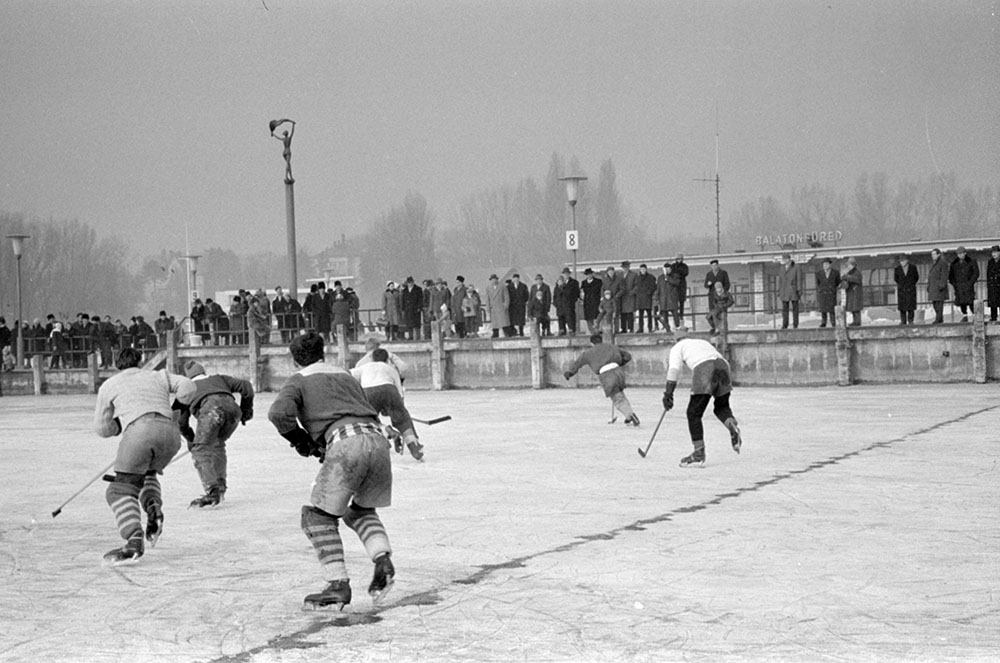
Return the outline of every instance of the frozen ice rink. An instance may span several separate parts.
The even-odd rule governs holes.
[[[91,431],[93,396],[0,398],[0,560],[0,661],[92,662],[548,661],[996,661],[1000,647],[1000,386],[968,385],[735,390],[732,403],[745,437],[742,456],[732,453],[725,428],[706,416],[708,462],[703,469],[680,469],[677,460],[690,451],[682,397],[666,417],[646,460],[635,451],[648,442],[661,410],[658,389],[627,390],[643,424],[638,430],[609,424],[610,405],[598,390],[410,392],[406,402],[416,418],[452,415],[452,422],[420,427],[427,461],[394,455],[394,506],[380,511],[393,544],[398,578],[384,605],[374,610],[365,591],[372,567],[354,533],[342,528],[355,601],[344,613],[301,612],[302,597],[324,585],[314,553],[298,524],[318,464],[295,454],[266,421],[273,394],[258,395],[255,418],[231,439],[228,500],[217,510],[187,510],[187,503],[202,492],[189,456],[169,467],[164,478],[165,535],[135,566],[104,568],[100,555],[121,543],[98,481],[53,518],[50,513],[113,459],[117,440],[101,440]]]

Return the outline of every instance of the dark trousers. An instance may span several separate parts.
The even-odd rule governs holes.
[[[638,316],[638,329],[639,333],[643,333],[645,331],[644,318],[650,332],[654,331],[654,325],[651,308],[641,308],[637,310]]]
[[[836,327],[836,319],[834,310],[821,310],[821,322],[820,327],[826,327],[829,319],[829,325],[832,327]]]
[[[620,312],[620,327],[621,333],[630,333],[634,332],[634,312]]]
[[[998,310],[1000,310],[1000,307],[996,306],[990,306],[990,320],[994,322],[998,321]]]
[[[678,302],[678,308],[673,312],[674,324],[675,328],[681,327],[684,316],[684,302]]]
[[[782,329],[787,329],[789,322],[789,308],[791,308],[792,314],[792,322],[793,328],[798,328],[799,322],[799,313],[800,301],[782,301]]]
[[[849,326],[861,326],[861,311],[851,311],[852,321]]]
[[[467,334],[464,319],[460,318],[456,318],[456,321],[454,322],[454,326],[456,334],[459,338],[465,338]]]
[[[712,397],[711,394],[692,394],[686,412],[690,434],[692,441],[702,441],[704,437],[702,418]],[[734,416],[729,404],[730,393],[714,398],[713,414],[723,423]]]
[[[943,315],[943,310],[944,302],[940,300],[932,301],[932,303],[935,314],[935,318],[934,323],[942,324],[944,320]]]
[[[900,325],[911,325],[914,323],[915,313],[914,309],[907,311],[900,311]]]

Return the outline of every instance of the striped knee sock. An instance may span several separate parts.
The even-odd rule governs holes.
[[[391,553],[391,548],[386,531],[375,509],[361,508],[352,505],[343,517],[344,524],[357,533],[369,556],[373,560],[383,553]]]
[[[301,513],[301,527],[316,551],[320,563],[323,567],[326,580],[348,579],[348,575],[344,558],[343,545],[341,537],[339,533],[337,517],[311,506],[303,506]]]
[[[162,508],[162,494],[161,485],[156,474],[145,474],[143,486],[139,492],[139,500],[143,509],[148,511],[151,504]]]
[[[123,539],[128,540],[135,536],[142,536],[141,513],[139,499],[139,488],[131,484],[116,481],[109,484],[106,493],[106,499],[114,514],[117,526]]]

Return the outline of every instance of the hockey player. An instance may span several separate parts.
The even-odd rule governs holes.
[[[253,417],[254,389],[248,381],[221,374],[207,376],[202,364],[190,359],[184,366],[185,375],[195,383],[197,391],[188,407],[182,409],[178,428],[187,442],[191,456],[205,491],[204,495],[191,501],[189,508],[216,507],[223,500],[227,489],[227,463],[226,442],[234,432],[238,424],[244,424]],[[197,422],[197,431],[191,430],[190,421],[192,414]],[[238,405],[233,394],[239,394],[240,400]]]
[[[640,422],[624,392],[626,386],[623,366],[631,360],[631,354],[610,343],[604,343],[602,334],[593,334],[590,339],[592,347],[585,351],[563,374],[565,379],[569,381],[584,365],[589,366],[598,378],[606,396],[611,399],[615,408],[624,415],[626,425],[638,427]]]
[[[397,370],[389,361],[389,354],[383,347],[372,350],[372,361],[360,365],[351,370],[351,374],[359,381],[370,404],[382,415],[389,416],[392,424],[390,435],[396,451],[402,453],[404,443],[415,460],[423,460],[423,445],[419,442],[409,413],[404,404],[401,380]]]
[[[123,348],[115,363],[120,372],[108,379],[99,389],[95,413],[95,429],[101,437],[121,436],[114,466],[115,477],[106,490],[106,499],[114,514],[120,535],[126,542],[123,547],[114,549],[104,555],[105,562],[114,565],[134,562],[144,554],[142,511],[147,515],[145,538],[152,548],[162,533],[163,520],[161,487],[158,478],[180,447],[180,437],[172,417],[172,401],[188,404],[197,390],[192,380],[163,371],[149,371],[138,368],[143,356],[136,348]]]
[[[322,591],[305,596],[304,607],[310,609],[342,607],[351,602],[351,591],[338,524],[340,520],[357,534],[374,564],[374,574],[367,591],[377,603],[392,586],[395,574],[388,535],[375,509],[390,506],[392,483],[390,447],[378,424],[378,413],[368,402],[360,385],[346,370],[324,363],[324,341],[318,333],[309,332],[293,340],[289,347],[293,359],[300,369],[285,382],[269,411],[269,419],[276,429],[301,456],[319,456],[321,464],[311,495],[311,504],[302,507],[301,526],[316,551],[329,584]]]
[[[692,391],[687,410],[687,418],[694,451],[680,461],[680,467],[703,466],[705,461],[704,437],[702,418],[710,400],[714,398],[714,415],[730,430],[732,449],[739,454],[742,443],[740,430],[729,404],[732,387],[729,364],[709,341],[689,337],[687,328],[680,327],[674,330],[675,343],[670,351],[666,383],[662,401],[665,410],[669,411],[674,405],[674,393],[682,368],[686,365],[692,372]]]

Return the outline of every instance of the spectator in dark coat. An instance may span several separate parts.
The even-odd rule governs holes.
[[[931,324],[940,324],[944,323],[943,312],[943,305],[948,296],[948,285],[949,267],[938,248],[931,250],[932,263],[928,271],[928,280],[927,284],[928,298],[931,302],[935,313],[935,318]]]
[[[789,322],[789,308],[792,312],[792,328],[798,328],[801,295],[804,284],[804,276],[801,269],[791,258],[790,254],[786,253],[782,255],[782,266],[779,271],[778,280],[778,294],[782,304],[782,329],[787,329]]]
[[[558,333],[561,337],[567,334],[568,322],[570,318],[571,311],[575,310],[576,298],[572,297],[569,291],[566,274],[560,274],[553,289],[553,300],[556,310],[558,329]]]
[[[861,312],[863,308],[863,277],[861,272],[857,266],[856,260],[853,256],[848,258],[846,268],[841,277],[841,287],[846,291],[845,306],[845,310],[852,314],[852,322],[848,324],[851,326],[861,326]]]
[[[596,277],[592,269],[588,268],[583,272],[585,277],[580,287],[583,294],[583,315],[588,327],[588,332],[592,335],[599,332],[600,329],[596,322],[600,312],[600,304],[602,297],[603,287],[601,279]]]
[[[655,297],[659,311],[659,319],[666,330],[670,332],[670,317],[672,317],[676,328],[681,326],[680,300],[682,293],[682,278],[674,272],[672,263],[666,263],[663,268],[663,272],[657,279],[657,289]]]
[[[317,331],[325,340],[329,341],[331,337],[332,323],[332,294],[327,289],[324,282],[317,283],[317,292],[313,304],[313,314]]]
[[[420,338],[421,318],[421,312],[423,305],[423,291],[415,282],[413,276],[408,276],[401,293],[402,318],[401,322],[402,332],[408,340],[416,340]]]
[[[706,275],[704,285],[708,292],[708,305],[710,310],[714,307],[715,291],[714,284],[717,282],[723,282],[724,291],[728,293],[731,286],[729,276],[726,270],[722,270],[717,259],[710,260],[710,270]]]
[[[622,282],[619,301],[619,313],[621,317],[620,324],[622,333],[633,333],[635,328],[634,320],[636,308],[636,289],[638,277],[637,273],[632,271],[628,260],[621,263],[622,271],[621,276]]]
[[[648,323],[649,332],[655,331],[652,314],[653,304],[653,298],[656,291],[656,278],[649,272],[646,264],[641,264],[637,275],[635,289],[635,306],[638,316],[638,332],[643,333],[646,328],[644,324]]]
[[[526,285],[520,281],[519,274],[515,273],[512,277],[510,284],[508,285],[509,305],[509,317],[510,325],[514,330],[514,335],[520,336],[524,336],[524,328],[526,316],[526,309],[530,294]]]
[[[464,277],[460,275],[456,277],[457,284],[453,290],[451,296],[450,309],[452,316],[455,332],[459,338],[465,338],[467,334],[465,321],[465,317],[463,313],[463,305],[467,292]]]
[[[617,333],[621,327],[621,303],[624,290],[624,280],[621,274],[615,270],[614,266],[608,266],[605,271],[602,281],[602,286],[604,291],[610,291],[614,304],[610,319],[607,314],[607,306],[603,301],[604,299],[602,295],[602,309],[606,314],[603,320],[599,323],[602,328],[605,326],[610,325],[612,332]]]
[[[820,327],[827,327],[828,320],[831,327],[836,327],[835,308],[837,304],[837,294],[841,280],[839,271],[832,268],[832,260],[828,257],[823,259],[821,267],[815,274],[817,303],[821,316],[821,322]]]
[[[562,269],[562,274],[565,280],[564,293],[565,300],[569,305],[566,311],[566,326],[567,330],[570,335],[575,335],[577,331],[577,303],[580,298],[580,285],[568,267]]]
[[[898,263],[894,269],[894,280],[897,285],[897,307],[900,313],[900,325],[913,324],[917,301],[917,284],[919,280],[919,275],[916,267],[909,262],[909,257],[901,254],[898,258]]]
[[[988,262],[986,279],[987,287],[987,304],[990,309],[990,322],[997,322],[998,318],[998,310],[1000,310],[1000,245],[995,245],[991,247],[991,257]]]
[[[542,275],[538,274],[535,278],[535,282],[530,288],[528,305],[529,309],[528,316],[535,319],[539,324],[541,334],[547,336],[551,335],[550,320],[550,311],[552,303],[552,293],[549,285],[545,283]],[[545,308],[544,315],[539,314],[537,311],[538,307]],[[541,291],[542,297],[539,299],[535,296]],[[536,309],[536,314],[531,314],[530,309]]]
[[[672,267],[672,273],[679,278],[679,283],[677,287],[678,303],[677,315],[675,317],[675,324],[679,327],[684,317],[684,307],[687,296],[687,278],[689,275],[689,268],[684,261],[684,254],[678,253]]]
[[[980,275],[978,263],[968,255],[964,246],[959,246],[956,252],[958,257],[951,264],[949,271],[949,281],[954,289],[954,303],[961,309],[962,317],[961,322],[968,322],[968,313],[972,311],[975,297],[975,285]]]

